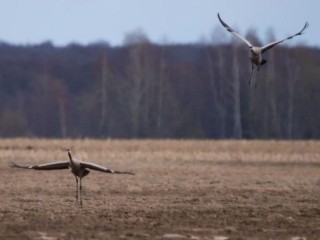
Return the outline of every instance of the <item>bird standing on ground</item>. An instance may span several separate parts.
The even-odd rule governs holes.
[[[134,175],[134,173],[128,172],[117,171],[89,162],[85,162],[77,160],[73,158],[72,157],[71,152],[69,149],[67,150],[69,158],[69,161],[61,161],[44,164],[24,166],[16,164],[17,163],[12,163],[11,167],[39,170],[55,170],[66,169],[70,168],[72,172],[76,179],[77,186],[76,193],[76,201],[80,200],[80,205],[82,208],[82,195],[81,197],[82,186],[81,182],[82,178],[89,174],[90,171],[87,169],[90,169],[113,174],[127,174]]]
[[[246,39],[240,35],[229,26],[223,21],[218,12],[218,18],[220,22],[226,29],[237,37],[239,38],[249,46],[251,53],[250,62],[251,60],[252,67],[249,82],[249,86],[250,84],[252,75],[254,68],[254,64],[257,65],[258,71],[259,71],[260,66],[266,63],[268,61],[264,59],[263,60],[262,54],[273,47],[279,44],[296,36],[301,35],[306,28],[310,25],[306,22],[302,30],[297,33],[279,41],[275,41],[261,47],[254,46]]]

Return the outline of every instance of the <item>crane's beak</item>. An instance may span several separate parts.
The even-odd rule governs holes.
[[[63,151],[71,152],[70,148],[61,148],[62,152]]]

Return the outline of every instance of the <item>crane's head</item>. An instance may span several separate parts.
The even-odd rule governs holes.
[[[68,147],[67,152],[70,160],[72,160],[71,151]]]

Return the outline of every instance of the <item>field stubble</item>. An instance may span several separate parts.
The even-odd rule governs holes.
[[[203,141],[145,140],[52,140],[30,139],[8,139],[0,141],[0,189],[1,193],[0,216],[0,239],[171,239],[220,239],[267,239],[292,239],[298,236],[313,239],[320,239],[320,210],[319,206],[320,188],[320,142],[314,141]],[[69,170],[51,171],[38,171],[9,168],[10,160],[25,164],[43,163],[60,160],[67,160],[66,148],[71,148],[75,158],[94,162],[115,169],[131,171],[135,172],[136,176],[116,175],[106,174],[92,171],[83,181],[83,210],[75,203],[75,180]]]

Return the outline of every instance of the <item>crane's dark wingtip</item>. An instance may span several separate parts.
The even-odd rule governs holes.
[[[308,28],[309,27],[309,23],[307,22],[306,22],[303,28],[300,32],[302,34],[304,30]]]
[[[220,22],[223,26],[224,27],[230,32],[232,32],[232,30],[221,18],[218,12],[218,18]]]
[[[118,174],[122,174],[135,175],[135,173],[129,172],[115,171],[112,173]]]
[[[305,24],[306,28],[308,28],[309,27],[309,23],[307,21]]]

